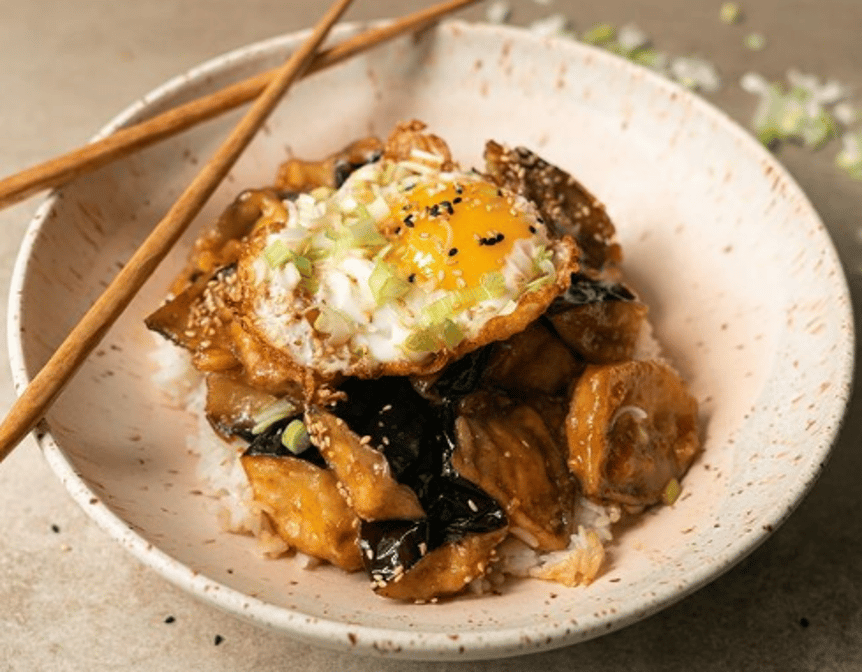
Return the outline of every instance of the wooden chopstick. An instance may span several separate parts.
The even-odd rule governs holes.
[[[351,4],[352,0],[336,0],[313,30],[311,36],[288,58],[219,148],[107,288],[25,389],[0,426],[0,462],[4,459],[43,416],[47,409],[131,300],[188,226],[223,179],[288,89],[310,62],[317,49],[335,23]]]
[[[239,106],[256,98],[273,78],[277,68],[262,73],[128,127],[123,128],[106,137],[36,165],[0,180],[0,208],[9,206],[43,190],[61,185],[69,180]],[[303,76],[317,72],[400,35],[420,29],[449,14],[478,0],[449,0],[416,12],[384,26],[364,32],[316,55]]]

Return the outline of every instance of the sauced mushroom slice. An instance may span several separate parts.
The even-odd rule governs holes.
[[[297,159],[291,159],[282,164],[278,171],[275,184],[276,188],[295,193],[305,192],[320,187],[339,188],[353,171],[380,158],[384,147],[377,137],[368,137],[353,142],[342,149],[319,161],[309,161]]]
[[[553,395],[562,392],[584,367],[562,340],[540,322],[535,322],[525,330],[504,341],[494,344],[486,372],[486,379],[493,384],[507,390],[518,392],[540,392]]]
[[[445,477],[436,481],[433,505],[428,507],[428,517],[417,521],[388,521],[362,522],[360,541],[366,568],[376,592],[388,598],[422,602],[461,592],[471,581],[484,575],[496,557],[495,550],[508,533],[506,515],[493,499],[471,484],[457,477]]]
[[[145,319],[146,326],[191,352],[195,368],[203,372],[231,370],[238,367],[239,363],[232,351],[232,343],[229,330],[226,326],[232,319],[228,305],[236,288],[236,266],[227,266],[208,276],[201,276],[178,295],[169,300]]]
[[[338,390],[346,397],[332,407],[331,413],[342,419],[354,434],[384,457],[392,478],[412,489],[423,506],[429,494],[429,484],[442,473],[446,453],[451,449],[451,439],[447,430],[444,406],[432,404],[416,392],[405,377],[382,377],[378,379],[367,380],[352,378],[345,381]]]
[[[293,455],[282,443],[281,437],[287,422],[276,423],[256,438],[240,459],[253,491],[254,497],[272,523],[278,535],[290,546],[304,553],[327,561],[347,571],[358,571],[363,565],[358,543],[359,520],[340,492],[337,480],[332,471],[328,470],[314,447],[310,447],[301,455]]]
[[[379,448],[370,444],[370,436],[361,438],[352,431],[343,420],[319,408],[310,408],[306,413],[307,425],[321,452],[347,493],[349,504],[362,520],[415,519],[424,517],[424,511],[415,493],[408,486],[396,482],[384,453]]]
[[[575,238],[582,253],[581,263],[588,268],[599,270],[609,264],[618,263],[621,259],[621,249],[615,238],[615,228],[608,216],[603,204],[567,172],[549,163],[524,147],[506,148],[493,141],[488,141],[485,150],[486,171],[494,181],[534,202],[551,230],[559,235],[568,234]]]
[[[539,413],[529,405],[512,401],[498,395],[476,393],[463,401],[456,424],[457,445],[452,456],[452,467],[463,477],[475,484],[498,501],[509,516],[512,532],[532,547],[542,551],[566,549],[571,534],[576,485],[567,467],[565,449],[556,440]]]
[[[257,221],[263,217],[286,219],[286,208],[279,193],[272,188],[249,189],[240,193],[230,205],[211,223],[205,227],[195,241],[185,268],[175,279],[170,289],[172,294],[179,294],[201,277],[209,277],[219,269],[235,264],[240,254],[243,237],[249,233]]]
[[[588,366],[576,385],[566,422],[569,451],[568,466],[578,478],[586,495],[601,502],[614,502],[636,507],[657,503],[670,486],[686,472],[700,447],[697,431],[697,404],[676,372],[665,364],[654,361],[631,361],[617,364]]]
[[[250,441],[254,439],[252,431],[258,423],[258,418],[267,414],[268,408],[270,413],[283,412],[285,416],[302,407],[298,399],[280,399],[266,392],[252,387],[236,376],[219,373],[212,373],[206,376],[206,417],[212,427],[217,433],[226,438],[238,436]]]
[[[626,361],[634,356],[648,310],[625,285],[595,280],[581,274],[573,274],[571,286],[564,294],[556,298],[544,315],[562,341],[589,362],[599,364]]]

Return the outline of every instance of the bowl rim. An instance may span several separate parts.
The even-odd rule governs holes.
[[[842,379],[834,382],[830,402],[835,420],[816,449],[819,457],[808,472],[800,476],[799,487],[771,519],[761,521],[770,529],[739,540],[731,553],[726,551],[724,561],[687,575],[685,584],[657,588],[655,597],[644,607],[598,617],[586,627],[568,633],[538,622],[533,630],[520,626],[462,633],[457,642],[444,632],[396,630],[313,617],[257,599],[197,572],[144,539],[106,505],[77,472],[43,420],[34,431],[36,441],[53,471],[73,498],[94,522],[141,562],[193,596],[241,618],[330,649],[415,659],[480,659],[499,658],[565,646],[616,630],[670,606],[722,575],[756,549],[792,513],[819,477],[841,428],[853,385],[855,347],[854,322],[848,285],[832,238],[807,196],[777,158],[720,109],[699,96],[653,72],[606,51],[570,39],[538,36],[523,28],[452,20],[441,23],[435,30],[495,34],[508,39],[552,44],[558,52],[588,53],[599,66],[633,70],[652,87],[674,95],[700,115],[705,115],[741,140],[742,148],[770,167],[774,179],[785,184],[806,209],[805,217],[815,223],[825,252],[840,271],[840,290],[849,313],[841,316],[847,326],[836,355],[843,358]],[[98,139],[146,115],[151,106],[179,92],[191,82],[199,83],[233,65],[294,48],[309,30],[280,35],[245,45],[211,58],[175,76],[135,100],[104,125],[92,139]],[[19,395],[30,380],[24,358],[20,301],[37,238],[59,198],[57,190],[48,195],[29,222],[13,268],[7,311],[8,353],[15,390]],[[370,24],[356,22],[340,26],[333,34],[354,32]]]

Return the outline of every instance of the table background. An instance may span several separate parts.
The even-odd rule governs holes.
[[[862,426],[859,395],[853,398],[842,434],[822,477],[789,521],[735,569],[680,603],[644,621],[597,640],[538,655],[485,663],[417,663],[379,660],[321,651],[254,627],[197,602],[130,557],[79,510],[47,466],[30,437],[0,467],[0,670],[198,670],[219,671],[318,670],[612,670],[862,670]],[[147,2],[0,0],[0,174],[6,175],[82,143],[108,119],[142,93],[195,64],[240,45],[311,25],[322,12],[324,3],[283,0],[151,0]],[[749,69],[779,80],[790,66],[853,86],[856,108],[862,107],[862,3],[858,0],[741,0],[745,21],[728,27],[719,21],[720,0],[607,0],[601,3],[525,0],[512,2],[512,23],[523,24],[559,11],[582,29],[604,20],[619,26],[633,21],[651,36],[657,49],[672,55],[700,54],[718,66],[724,86],[709,98],[745,126],[754,112],[754,99],[739,88],[739,77]],[[834,167],[836,143],[818,152],[786,146],[777,153],[812,200],[834,238],[847,271],[857,316],[862,302],[862,185]],[[40,197],[0,212],[0,290],[5,297],[17,248]],[[366,20],[406,12],[430,3],[358,0],[347,17]],[[7,409],[15,398],[5,357],[0,372],[0,403]],[[766,48],[755,52],[743,46],[744,35],[756,31],[766,36]],[[482,21],[487,7],[480,5],[460,16]]]

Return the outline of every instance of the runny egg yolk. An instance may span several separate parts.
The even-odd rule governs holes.
[[[484,181],[465,180],[445,183],[438,182],[420,183],[405,194],[407,200],[393,211],[398,221],[391,230],[393,246],[385,260],[395,265],[399,275],[411,282],[432,281],[437,289],[452,290],[479,286],[485,273],[502,270],[515,241],[530,237],[536,232],[534,216],[516,205],[513,196]]]

